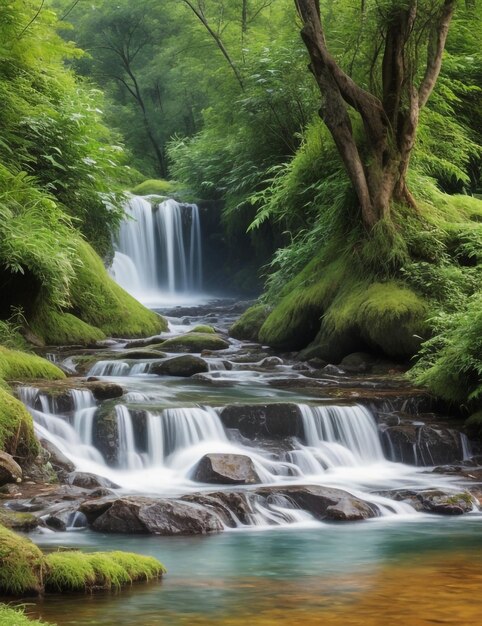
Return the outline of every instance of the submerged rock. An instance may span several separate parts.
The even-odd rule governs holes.
[[[12,483],[21,482],[22,476],[22,470],[21,468],[11,455],[7,453],[0,450],[0,486],[4,485],[8,483]]]
[[[259,483],[260,479],[254,467],[253,462],[249,456],[238,454],[208,454],[202,457],[195,470],[192,478],[197,482],[219,484],[235,484],[246,485]]]
[[[153,363],[150,368],[149,372],[154,374],[181,377],[189,377],[199,373],[204,373],[210,371],[206,361],[200,357],[189,355],[178,356],[159,363]]]
[[[189,503],[184,501],[153,498],[128,496],[124,498],[109,498],[90,500],[81,504],[80,511],[84,513],[93,530],[110,533],[136,533],[166,535],[185,535],[204,534],[212,532],[218,532],[223,529],[223,525],[219,517],[212,512],[195,503]]]

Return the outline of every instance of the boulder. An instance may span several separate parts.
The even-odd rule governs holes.
[[[171,358],[165,361],[151,364],[149,372],[153,374],[181,377],[189,377],[199,373],[209,372],[209,368],[207,362],[203,359],[201,357],[189,355],[182,355],[182,356]]]
[[[161,343],[164,339],[161,335],[157,335],[152,337],[140,339],[132,340],[128,342],[126,347],[129,349],[132,348],[142,348],[153,345]]]
[[[197,466],[193,474],[193,480],[204,483],[223,484],[231,484],[246,485],[259,483],[260,479],[249,456],[238,454],[226,454],[218,453],[216,454],[208,454],[202,457]]]
[[[447,464],[452,464],[463,459],[464,454],[459,431],[436,425],[432,426],[419,422],[405,422],[398,425],[386,427],[382,431],[382,441],[386,454],[391,460],[419,466],[429,466]]]
[[[446,515],[459,515],[471,512],[476,503],[474,497],[468,492],[449,493],[436,489],[428,489],[419,491],[406,489],[380,492],[379,495],[398,501],[406,502],[412,506],[418,512],[432,513]]]
[[[45,439],[40,440],[41,445],[48,454],[48,460],[56,472],[63,471],[67,472],[71,472],[75,470],[75,466],[60,450],[57,446],[51,442]]]
[[[31,513],[27,512],[18,512],[2,506],[0,509],[0,525],[19,532],[28,532],[34,530],[39,524],[37,517]]]
[[[4,485],[8,483],[12,483],[21,482],[22,478],[22,470],[18,463],[14,460],[12,456],[5,452],[0,451],[0,486]]]
[[[121,498],[109,498],[84,502],[79,509],[84,513],[93,530],[110,533],[136,533],[166,535],[190,535],[221,531],[223,527],[221,520],[215,513],[197,504],[178,500],[172,500],[132,496]]]
[[[345,372],[358,374],[370,372],[375,360],[372,354],[362,352],[354,352],[344,357],[339,365]]]
[[[115,489],[119,488],[119,486],[107,478],[95,475],[90,473],[74,471],[68,475],[67,480],[68,484],[87,489],[95,489],[100,488]]]
[[[303,434],[303,423],[299,407],[295,404],[283,403],[242,405],[235,404],[226,406],[221,412],[220,417],[225,427],[238,429],[242,435],[249,438],[264,437],[272,439],[280,439],[295,436],[300,438]]]
[[[167,352],[200,353],[204,350],[224,350],[229,348],[230,343],[217,334],[205,333],[199,333],[192,332],[168,339],[158,346],[162,350]]]
[[[115,383],[102,381],[93,381],[91,382],[86,382],[84,386],[88,389],[90,389],[95,399],[101,401],[109,399],[117,398],[121,397],[124,393],[123,388],[119,385]]]

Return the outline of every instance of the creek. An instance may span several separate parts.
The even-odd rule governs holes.
[[[35,602],[33,612],[60,625],[189,624],[387,624],[394,607],[390,584],[401,572],[414,582],[428,573],[435,580],[440,573],[439,554],[446,556],[448,569],[462,569],[474,581],[474,557],[482,553],[478,499],[466,490],[473,487],[471,442],[448,420],[431,415],[397,375],[353,376],[334,370],[319,372],[294,360],[294,355],[275,355],[264,346],[230,339],[223,350],[202,352],[205,370],[188,378],[155,373],[181,351],[153,358],[129,358],[129,341],[118,340],[95,351],[58,351],[50,357],[74,370],[90,359],[84,374],[122,386],[123,396],[99,402],[82,384],[60,396],[40,387],[21,387],[18,394],[32,413],[39,438],[46,440],[79,471],[109,481],[111,498],[143,497],[173,501],[209,513],[218,533],[190,536],[181,525],[180,532],[122,535],[111,533],[120,527],[93,524],[74,506],[67,510],[66,533],[53,532],[47,527],[31,537],[42,547],[73,546],[86,550],[118,548],[156,556],[167,565],[169,575],[157,583],[106,595],[49,597]],[[151,306],[165,293],[181,302],[186,295],[202,299],[201,230],[197,211],[191,206],[187,222],[178,203],[162,202],[154,213],[142,199],[132,199],[129,210],[135,218],[122,228],[112,275]],[[170,329],[163,339],[186,334],[199,324],[212,324],[223,337],[239,312],[233,302],[212,302],[206,305],[167,310]],[[364,622],[353,621],[357,610],[378,590],[378,613],[366,614]],[[163,236],[177,242],[163,257]],[[419,586],[411,591],[420,602],[424,590]],[[211,466],[199,473],[204,459],[211,459]],[[426,612],[439,609],[429,604]]]

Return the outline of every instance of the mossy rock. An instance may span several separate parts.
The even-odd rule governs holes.
[[[22,608],[14,608],[0,603],[0,624],[3,626],[50,626],[46,621],[36,620],[31,619],[24,613]]]
[[[0,449],[14,456],[20,463],[31,460],[38,454],[39,447],[34,432],[32,417],[23,404],[8,392],[0,388]]]
[[[59,368],[49,361],[39,356],[10,349],[0,346],[0,378],[8,381],[17,380],[26,380],[45,379],[52,380],[65,378],[65,375]]]
[[[43,555],[39,548],[29,540],[18,535],[0,525],[0,592],[9,595],[24,595],[30,592],[39,592],[42,588],[41,579]]]
[[[209,368],[207,362],[200,357],[186,354],[181,356],[171,358],[159,363],[153,363],[150,368],[149,372],[153,374],[164,375],[179,377],[189,377],[199,373],[208,372]]]
[[[216,332],[214,328],[212,326],[208,325],[196,325],[190,332],[200,333],[204,333],[215,334]]]
[[[30,531],[36,528],[39,524],[37,517],[30,513],[13,511],[4,507],[0,507],[0,525],[1,525],[11,530],[26,532]]]
[[[147,179],[135,187],[131,190],[134,195],[143,196],[151,195],[168,196],[174,192],[176,188],[176,183],[162,179]]]
[[[482,410],[479,410],[471,415],[466,421],[465,423],[468,433],[473,437],[478,439],[482,438]]]
[[[86,241],[79,241],[76,247],[77,256],[80,262],[76,269],[75,275],[70,288],[71,309],[67,312],[58,312],[42,299],[37,304],[35,313],[29,321],[30,328],[45,341],[51,345],[72,344],[90,344],[107,336],[127,337],[138,337],[158,334],[168,329],[167,320],[146,308],[121,288],[108,274],[100,258]]]
[[[191,332],[184,335],[168,339],[158,346],[162,350],[168,352],[200,353],[204,350],[223,350],[229,348],[229,342],[216,334]]]
[[[229,331],[230,336],[242,340],[258,341],[259,337],[259,332],[271,311],[271,308],[262,304],[256,304],[246,310],[236,322],[231,327]]]

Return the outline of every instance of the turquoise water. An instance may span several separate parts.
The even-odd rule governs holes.
[[[37,536],[33,538],[45,549],[52,549],[60,545],[76,547],[87,550],[121,549],[156,556],[167,566],[168,573],[162,581],[134,587],[113,593],[96,593],[89,595],[48,596],[30,608],[39,616],[63,626],[99,625],[106,626],[149,625],[208,624],[229,615],[246,615],[245,624],[257,624],[267,607],[286,605],[283,613],[289,623],[294,623],[302,606],[312,602],[318,611],[352,601],[365,592],[368,579],[382,576],[385,569],[420,560],[429,562],[435,556],[442,554],[447,557],[452,553],[469,557],[482,552],[481,518],[468,516],[464,518],[441,518],[426,516],[419,520],[399,522],[395,518],[345,525],[322,525],[313,529],[293,528],[259,531],[234,531],[212,536],[169,538],[146,536],[109,536],[87,532]],[[300,603],[294,601],[299,593],[308,594]],[[391,598],[385,598],[388,607]]]

